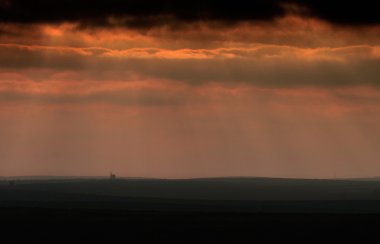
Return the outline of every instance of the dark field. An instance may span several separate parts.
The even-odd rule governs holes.
[[[2,241],[18,243],[68,243],[79,241],[90,243],[128,242],[137,243],[221,243],[282,243],[290,241],[290,243],[380,243],[380,200],[379,195],[380,181],[333,181],[270,179],[209,179],[187,180],[117,180],[113,181],[101,179],[39,180],[19,181],[14,184],[4,181],[0,184],[0,210]]]

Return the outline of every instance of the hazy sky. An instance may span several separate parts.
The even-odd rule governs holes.
[[[310,178],[353,177],[380,176],[380,14],[372,1],[337,2],[284,0],[234,1],[114,0],[100,1],[0,0],[0,176],[23,175],[108,175],[111,170],[118,175],[167,178],[233,176],[301,177]]]

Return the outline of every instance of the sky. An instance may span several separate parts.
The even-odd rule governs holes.
[[[236,1],[212,0],[194,1],[154,0],[141,1],[131,0],[56,0],[0,0],[0,176],[54,175],[59,176],[107,176],[111,171],[120,176],[138,177],[177,178],[243,176],[308,178],[325,178],[372,177],[380,175],[380,18],[374,1],[274,0]]]

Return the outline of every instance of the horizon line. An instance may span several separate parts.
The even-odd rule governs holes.
[[[144,177],[142,176],[120,176],[116,175],[116,179],[124,179],[126,180],[131,179],[161,180],[191,180],[214,179],[272,179],[297,180],[353,180],[380,179],[380,176],[358,177],[348,177],[344,178],[340,177],[324,178],[317,178],[295,177],[287,177],[255,176],[221,176],[199,177],[177,178]],[[26,178],[34,179],[39,178],[62,179],[108,179],[111,177],[108,175],[96,176],[89,176],[81,175],[83,176],[55,175],[35,175],[1,176],[0,174],[0,180],[13,179],[22,178],[19,180],[28,179]]]

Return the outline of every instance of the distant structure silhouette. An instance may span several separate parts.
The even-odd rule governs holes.
[[[111,172],[110,175],[110,180],[115,180],[116,179],[116,175]]]

